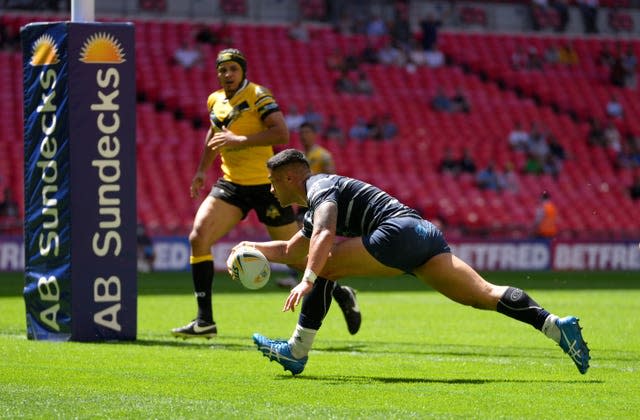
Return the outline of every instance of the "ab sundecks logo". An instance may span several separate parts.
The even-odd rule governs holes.
[[[60,63],[59,50],[53,38],[50,34],[44,34],[35,40],[32,46],[32,55],[29,64],[34,66],[54,65]]]
[[[103,64],[120,64],[126,61],[124,52],[121,43],[112,35],[105,32],[99,32],[89,37],[84,43],[81,51],[79,60],[84,63]]]

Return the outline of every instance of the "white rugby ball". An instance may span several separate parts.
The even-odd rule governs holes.
[[[227,268],[233,280],[238,281],[247,289],[255,290],[264,287],[270,278],[271,270],[270,263],[260,251],[251,247],[240,247],[233,251],[227,261]]]

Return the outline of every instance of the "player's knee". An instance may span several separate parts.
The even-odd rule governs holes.
[[[213,244],[208,243],[209,240],[200,230],[193,228],[189,235],[189,242],[192,250],[195,249],[199,249],[205,247],[209,247]]]

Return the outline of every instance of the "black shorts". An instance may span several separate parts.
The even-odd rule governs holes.
[[[275,196],[270,192],[271,184],[266,184],[246,186],[233,183],[229,181],[219,178],[213,187],[209,195],[222,200],[241,209],[244,220],[251,209],[255,210],[260,222],[271,227],[276,227],[290,224],[296,220],[292,207],[281,207]]]
[[[396,217],[384,222],[368,235],[362,236],[363,243],[368,252],[377,260],[387,266],[400,269],[407,273],[411,273],[430,259],[439,254],[452,252],[441,231],[433,224],[423,219],[412,217]]]

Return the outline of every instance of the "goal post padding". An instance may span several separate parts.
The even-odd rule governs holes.
[[[24,93],[25,281],[24,293],[28,338],[36,340],[77,341],[131,340],[136,339],[137,317],[136,253],[136,115],[134,26],[128,23],[96,23],[53,22],[27,24],[21,31]]]

